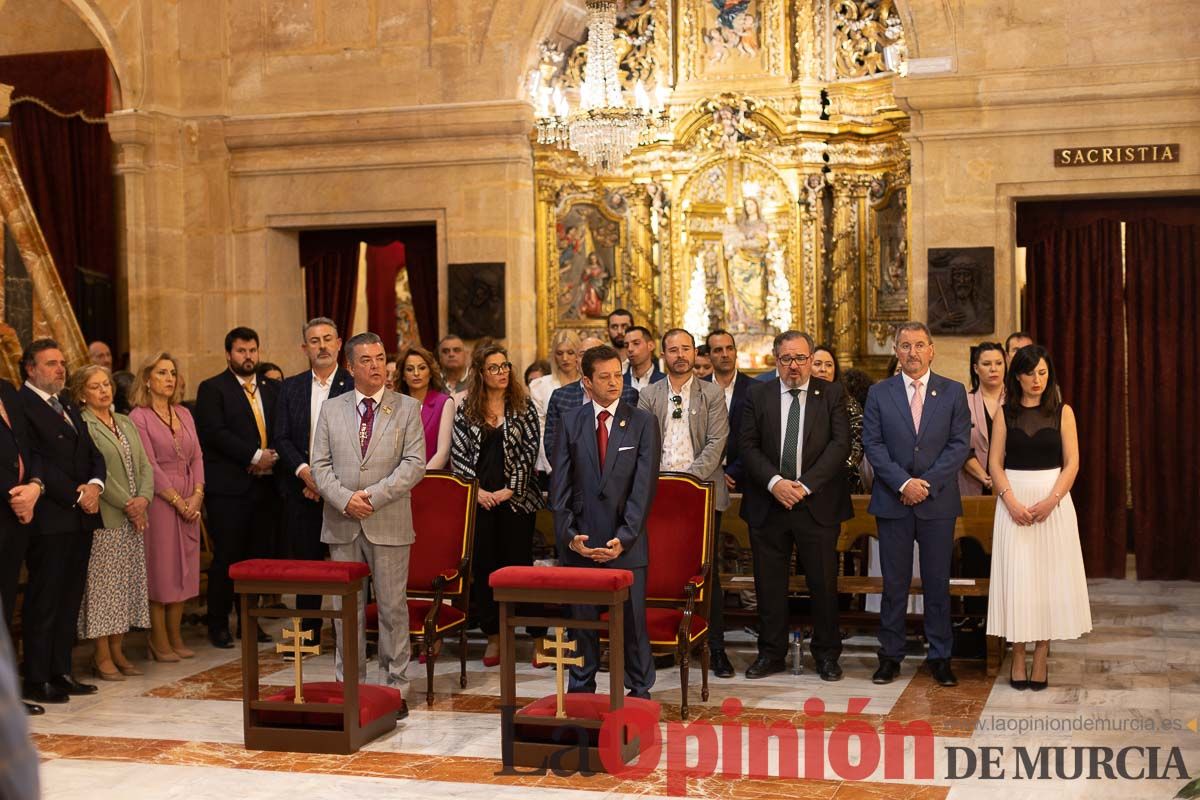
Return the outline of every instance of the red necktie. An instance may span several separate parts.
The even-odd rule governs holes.
[[[603,471],[606,457],[609,435],[608,429],[605,423],[612,415],[606,410],[601,410],[596,418],[598,423],[596,432],[597,442],[597,447],[601,471]]]
[[[363,412],[361,416],[359,434],[361,453],[364,458],[370,443],[373,430],[374,410],[374,399],[365,397],[361,404],[363,408]]]

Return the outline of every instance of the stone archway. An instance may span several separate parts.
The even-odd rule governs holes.
[[[117,81],[113,98],[114,110],[136,108],[144,102],[145,80],[145,61],[142,10],[142,4],[136,0],[61,0],[65,5],[76,13],[88,27],[107,54]]]

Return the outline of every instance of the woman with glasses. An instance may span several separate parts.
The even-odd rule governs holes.
[[[420,346],[413,345],[397,361],[397,390],[412,397],[421,404],[421,418],[425,437],[427,470],[444,469],[449,462],[454,416],[454,407],[442,378],[440,368],[432,354]]]
[[[452,468],[456,474],[479,481],[473,560],[474,592],[480,625],[488,640],[483,666],[496,666],[499,662],[499,621],[497,607],[488,580],[494,570],[511,565],[532,564],[532,544],[536,511],[544,504],[533,472],[539,444],[538,415],[519,380],[512,380],[512,365],[504,348],[494,343],[478,347],[473,353],[469,387],[453,421]]]

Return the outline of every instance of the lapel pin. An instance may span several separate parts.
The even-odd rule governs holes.
[[[392,413],[392,409],[390,405],[385,405],[382,409],[384,413],[389,415]]]
[[[931,393],[931,395],[935,397],[937,396],[937,392],[936,390],[932,390]]]
[[[625,420],[621,420],[618,426],[622,428],[626,427],[626,422]]]
[[[821,392],[820,391],[819,389],[815,390],[814,391],[814,396],[819,396]]]

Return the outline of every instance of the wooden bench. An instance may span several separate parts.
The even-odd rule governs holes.
[[[954,541],[956,545],[963,540],[974,540],[986,555],[991,556],[995,498],[990,496],[963,497],[964,514],[955,522]],[[856,553],[863,537],[878,537],[875,518],[867,512],[870,495],[855,495],[853,499],[855,517],[843,523],[837,546],[840,563],[846,554]],[[838,593],[848,595],[882,594],[883,582],[881,577],[843,574],[838,577]],[[952,598],[988,597],[989,579],[985,577],[952,577],[949,589]],[[721,586],[726,591],[739,591],[754,588],[753,575],[742,573],[721,573]],[[1003,641],[990,635],[987,639],[987,653],[986,662],[989,675],[995,674],[1003,657]],[[808,593],[805,576],[792,574],[789,580],[789,592],[800,595]],[[922,589],[921,579],[914,577],[909,589],[909,594],[920,594]],[[735,609],[726,609],[726,616],[738,616]],[[957,612],[956,617],[979,615]],[[728,529],[727,519],[722,519],[722,527]],[[726,517],[736,510],[732,505]]]

